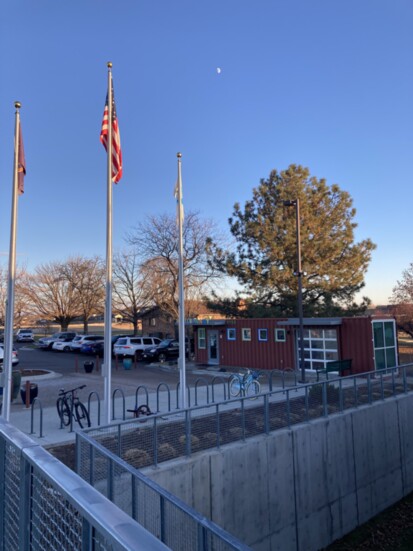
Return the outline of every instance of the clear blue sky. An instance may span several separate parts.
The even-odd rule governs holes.
[[[6,263],[9,245],[14,119],[14,100],[22,101],[21,117],[27,163],[26,192],[19,200],[17,260],[32,270],[39,263],[75,254],[105,256],[106,187],[106,156],[99,137],[107,84],[106,61],[112,60],[116,102],[123,150],[124,177],[114,191],[114,248],[123,247],[125,233],[148,213],[174,212],[173,186],[176,179],[176,153],[181,150],[185,209],[199,210],[202,216],[216,220],[225,230],[234,203],[249,200],[254,186],[274,168],[282,170],[292,163],[307,165],[313,175],[339,185],[352,195],[357,212],[357,240],[370,237],[378,246],[366,278],[365,292],[376,304],[386,302],[394,284],[413,259],[413,238],[410,233],[413,189],[411,162],[413,151],[413,2],[407,0],[72,0],[2,0],[0,10],[0,262]]]

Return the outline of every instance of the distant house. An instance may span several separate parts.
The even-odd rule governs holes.
[[[162,338],[175,337],[175,325],[174,320],[171,315],[166,313],[156,306],[142,311],[140,315],[142,334],[146,336],[152,336]]]
[[[249,319],[231,320],[190,320],[194,330],[195,344],[195,362],[213,365],[232,366],[257,369],[299,369],[299,320],[295,318],[275,318]],[[324,368],[329,361],[348,359],[352,359],[352,372],[356,373],[389,368],[398,365],[398,354],[395,318],[388,316],[365,316],[348,318],[307,318],[303,319],[304,331],[304,351],[305,367],[309,372]]]

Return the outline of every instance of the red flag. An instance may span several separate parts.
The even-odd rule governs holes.
[[[24,193],[24,177],[26,173],[26,167],[24,151],[21,127],[19,123],[18,149],[19,147],[18,156],[18,192],[20,196]]]
[[[120,141],[120,137],[117,118],[114,97],[113,84],[112,87],[112,179],[114,183],[118,183],[122,176],[122,154]],[[107,152],[108,128],[108,116],[109,111],[108,106],[108,96],[106,96],[106,100],[100,137],[100,139]]]

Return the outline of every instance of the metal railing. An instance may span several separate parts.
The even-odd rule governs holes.
[[[333,414],[402,393],[413,391],[413,364],[378,372],[369,372],[354,376],[342,377],[269,391],[253,397],[242,397],[190,407],[186,410],[175,410],[115,423],[97,428],[86,429],[84,432],[102,445],[106,449],[124,459],[137,468],[156,466],[161,462],[184,456],[188,457],[195,452],[213,448],[218,448],[222,445],[262,434],[267,434],[271,431]]]
[[[177,550],[242,549],[243,545],[189,508],[178,499],[144,476],[137,469],[149,466],[156,466],[161,462],[212,448],[219,448],[223,445],[322,417],[342,412],[347,409],[369,404],[396,395],[413,391],[413,364],[385,371],[362,374],[306,384],[263,393],[258,396],[238,398],[166,413],[158,413],[144,418],[115,423],[108,426],[86,430],[76,434],[77,452],[77,472],[91,484],[170,547]]]
[[[174,496],[134,468],[130,464],[113,453],[85,433],[76,433],[77,473],[125,512],[174,551],[248,551],[250,548]],[[125,459],[133,459],[140,451],[136,449],[130,449],[125,454]]]
[[[140,549],[151,551],[168,549],[160,541],[104,497],[68,468],[22,433],[5,421],[0,418],[0,550],[36,550],[59,551],[68,549],[81,551],[98,550],[135,550],[137,541]]]

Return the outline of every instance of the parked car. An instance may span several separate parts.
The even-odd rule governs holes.
[[[78,335],[71,341],[70,346],[71,350],[75,352],[80,352],[81,346],[86,343],[94,342],[99,341],[103,339],[103,337],[99,335]]]
[[[165,339],[156,347],[147,350],[142,354],[142,360],[151,362],[156,361],[163,362],[167,360],[175,359],[179,357],[179,342],[175,339]]]
[[[114,348],[115,345],[118,340],[118,339],[123,338],[133,337],[133,335],[129,335],[131,334],[127,335],[113,335],[111,339],[111,343],[112,355],[113,357],[115,355]]]
[[[52,351],[56,351],[67,352],[71,351],[71,342],[74,340],[70,337],[66,337],[65,339],[59,340],[54,342],[52,346]]]
[[[103,357],[104,353],[104,342],[105,341],[101,340],[99,341],[91,342],[87,342],[82,345],[80,349],[80,353],[85,354],[96,356]]]
[[[63,341],[68,338],[71,340],[75,338],[77,333],[73,332],[58,332],[49,337],[42,338],[38,340],[38,346],[43,349],[51,350],[54,343],[54,342],[59,341]]]
[[[137,360],[141,358],[143,351],[149,348],[156,346],[161,343],[161,339],[154,337],[124,337],[117,340],[114,346],[114,353],[116,356],[133,357]]]
[[[13,347],[12,358],[12,366],[16,366],[19,362],[18,353]],[[2,344],[0,344],[0,365],[1,369],[3,367],[4,353],[4,345]]]
[[[30,329],[19,329],[16,334],[15,338],[17,342],[34,342],[34,335],[32,330]]]

